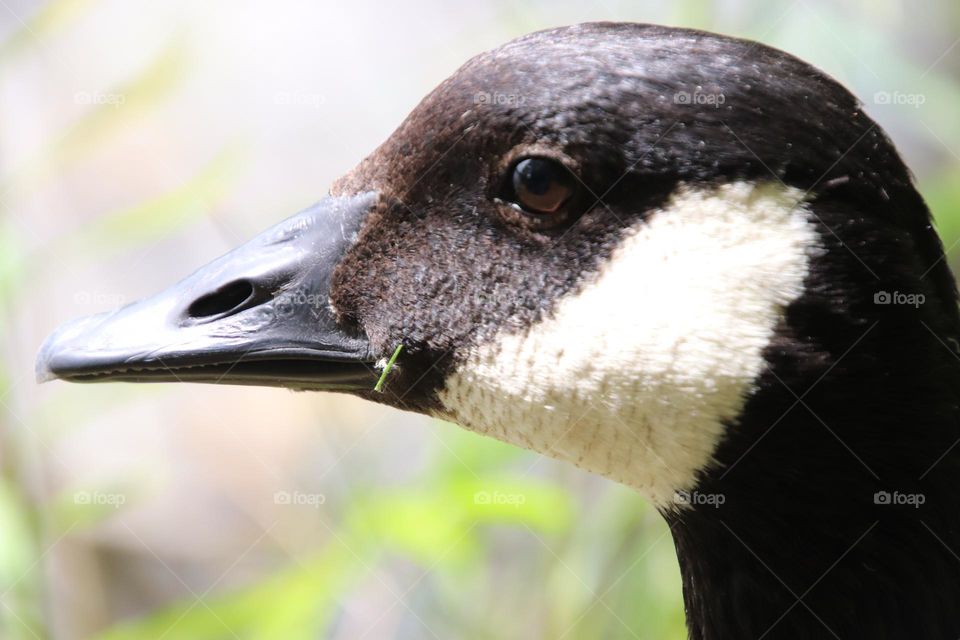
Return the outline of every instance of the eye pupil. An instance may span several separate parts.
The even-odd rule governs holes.
[[[573,177],[565,167],[556,161],[544,158],[526,158],[516,164],[513,172],[512,181],[518,204],[527,210],[536,213],[553,213],[559,210],[567,201],[574,191]]]
[[[545,161],[538,159],[526,159],[519,163],[516,170],[516,178],[526,190],[535,195],[543,195],[548,192],[552,184],[554,177],[551,165]]]

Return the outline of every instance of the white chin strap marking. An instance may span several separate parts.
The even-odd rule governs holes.
[[[693,489],[724,433],[725,425],[735,421],[765,364],[763,354],[787,305],[802,293],[810,256],[818,249],[817,236],[799,190],[772,184],[735,183],[712,189],[680,188],[663,209],[624,231],[624,239],[600,272],[555,305],[552,316],[525,330],[503,331],[493,340],[463,353],[463,363],[449,378],[441,394],[442,416],[470,429],[569,462],[635,488],[659,506],[672,505],[675,492]]]

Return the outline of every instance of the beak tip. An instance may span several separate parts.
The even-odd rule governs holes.
[[[49,336],[45,341],[37,353],[34,370],[36,383],[40,384],[54,380],[59,377],[54,371],[52,365],[53,358],[51,351],[53,344],[52,340],[53,336]]]
[[[48,336],[40,347],[36,357],[35,366],[35,378],[37,383],[40,384],[60,378],[55,371],[54,363],[56,358],[56,353],[61,331],[57,330],[52,335]]]
[[[57,379],[57,377],[50,369],[45,361],[38,359],[35,370],[35,379],[37,384],[42,384]]]
[[[63,324],[54,330],[44,341],[39,348],[35,363],[35,377],[38,384],[62,378],[61,372],[71,369],[72,360],[77,359],[70,356],[76,356],[75,341],[78,337],[82,337],[85,330],[99,322],[106,314],[99,314],[73,320]]]

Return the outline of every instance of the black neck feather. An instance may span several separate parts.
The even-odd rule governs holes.
[[[694,640],[828,638],[914,639],[960,637],[960,365],[957,352],[956,300],[949,271],[939,258],[943,252],[929,228],[915,223],[927,218],[923,202],[907,216],[857,216],[851,206],[822,200],[814,203],[826,251],[813,262],[804,295],[790,307],[766,356],[769,365],[737,424],[731,425],[716,454],[717,464],[702,476],[697,492],[724,496],[668,515],[682,570],[690,637]],[[877,293],[923,294],[921,305],[874,303]],[[841,246],[839,237],[854,235],[863,241]]]

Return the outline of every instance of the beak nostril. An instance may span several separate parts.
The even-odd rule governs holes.
[[[193,302],[186,311],[191,318],[198,319],[209,318],[215,316],[223,316],[235,313],[248,307],[255,294],[254,284],[247,280],[238,280],[225,285],[214,292],[201,297]]]

